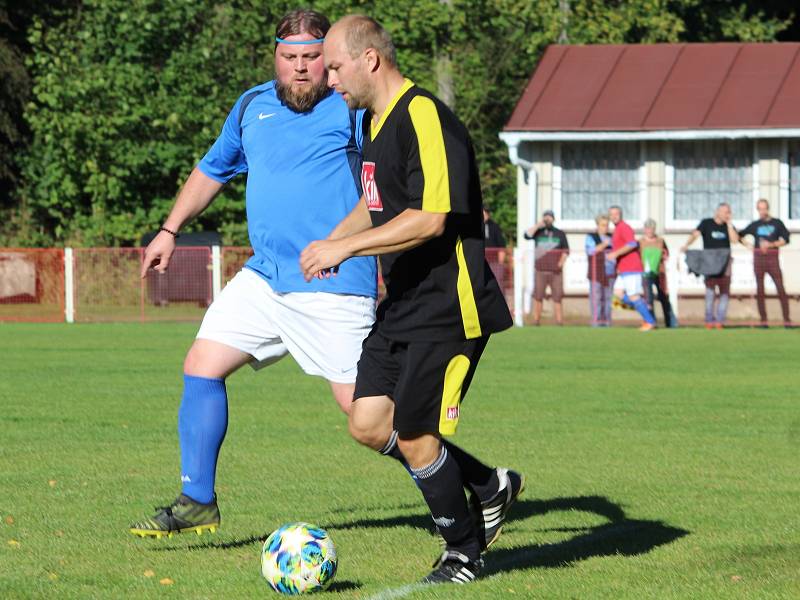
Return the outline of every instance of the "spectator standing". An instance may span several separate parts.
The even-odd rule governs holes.
[[[644,235],[639,241],[644,269],[643,280],[646,301],[651,312],[655,316],[654,304],[656,296],[661,305],[666,327],[675,327],[675,322],[667,290],[666,273],[665,265],[669,255],[668,248],[664,239],[656,234],[656,222],[652,219],[646,219],[644,226]]]
[[[680,251],[685,254],[689,247],[698,237],[702,235],[704,250],[728,250],[728,257],[723,269],[718,273],[705,275],[705,325],[707,329],[722,329],[725,323],[729,299],[731,276],[731,262],[730,254],[731,242],[739,242],[739,236],[732,223],[732,212],[729,204],[724,202],[719,204],[713,217],[701,220]]]
[[[655,329],[655,320],[643,298],[642,272],[643,268],[639,246],[632,228],[624,221],[622,208],[618,206],[612,206],[609,210],[609,218],[614,227],[612,238],[612,252],[608,254],[608,259],[616,261],[617,267],[617,276],[614,286],[615,297],[619,303],[632,307],[639,313],[643,320],[640,331],[650,331]]]
[[[783,283],[782,273],[779,262],[779,248],[789,243],[789,233],[785,225],[780,219],[772,218],[769,212],[770,208],[767,199],[760,199],[757,203],[757,210],[760,218],[754,221],[739,233],[741,243],[753,250],[753,263],[757,289],[757,303],[762,327],[768,327],[764,281],[765,275],[769,274],[775,285],[779,297],[785,327],[791,327],[788,298]],[[745,239],[746,236],[753,236],[754,244],[750,245]]]
[[[591,326],[596,327],[607,327],[611,325],[611,306],[616,268],[615,262],[607,260],[606,256],[611,250],[612,237],[609,231],[609,220],[607,216],[602,214],[595,217],[596,231],[587,235],[585,241],[585,249],[587,256],[587,277],[590,283],[590,292],[589,296],[591,316]]]
[[[541,221],[527,230],[524,234],[525,239],[534,240],[535,244],[534,324],[539,326],[546,289],[550,288],[554,308],[555,320],[558,325],[563,325],[563,312],[562,308],[563,288],[563,267],[569,253],[569,247],[566,235],[563,231],[554,226],[554,214],[552,210],[544,210]]]
[[[482,209],[485,247],[487,249],[486,256],[489,265],[503,291],[508,287],[506,263],[506,251],[507,243],[501,229],[497,223],[492,220],[489,206],[483,205]]]

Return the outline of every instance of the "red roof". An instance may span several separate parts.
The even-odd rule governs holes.
[[[546,51],[521,97],[506,127],[505,131],[615,131],[683,129],[800,128],[800,43],[713,43],[706,44],[606,45],[551,45]]]

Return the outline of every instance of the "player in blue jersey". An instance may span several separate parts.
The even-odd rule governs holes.
[[[374,321],[377,273],[375,259],[366,257],[346,262],[335,278],[306,283],[299,265],[300,252],[313,240],[323,238],[351,211],[360,198],[360,172],[361,112],[351,111],[343,99],[328,88],[321,43],[331,24],[315,11],[299,10],[287,14],[276,27],[275,79],[247,91],[234,104],[215,143],[189,176],[159,234],[146,249],[141,276],[152,266],[161,273],[167,269],[179,230],[208,206],[223,186],[237,174],[247,173],[246,209],[250,241],[255,254],[210,306],[184,363],[184,390],[179,411],[182,492],[175,502],[129,528],[134,535],[160,537],[183,531],[215,531],[220,521],[214,488],[217,458],[227,427],[226,377],[247,363],[258,369],[291,354],[306,373],[326,378],[342,411],[349,412],[362,342]]]

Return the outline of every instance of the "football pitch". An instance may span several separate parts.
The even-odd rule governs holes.
[[[642,335],[631,329],[531,328],[503,333],[491,341],[463,409],[456,441],[489,462],[518,469],[527,476],[527,488],[512,511],[503,535],[487,556],[482,579],[464,588],[451,585],[420,589],[409,585],[428,573],[439,550],[422,497],[400,465],[356,445],[323,380],[304,376],[290,358],[257,374],[247,367],[229,379],[230,416],[227,438],[221,453],[217,489],[223,521],[217,535],[182,534],[168,540],[141,540],[128,534],[128,523],[175,499],[179,483],[176,423],[183,357],[197,328],[195,324],[0,325],[0,598],[279,598],[259,575],[259,551],[266,536],[284,522],[307,521],[327,528],[338,548],[340,569],[326,598],[799,598],[800,587],[800,332],[781,330],[665,330]]]

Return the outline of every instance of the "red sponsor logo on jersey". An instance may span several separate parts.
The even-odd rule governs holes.
[[[457,406],[453,407],[448,407],[447,412],[447,417],[446,415],[447,420],[457,420],[459,417],[459,408],[460,407]]]
[[[383,207],[375,178],[375,162],[365,162],[362,165],[361,180],[363,191],[369,211],[383,211]]]

